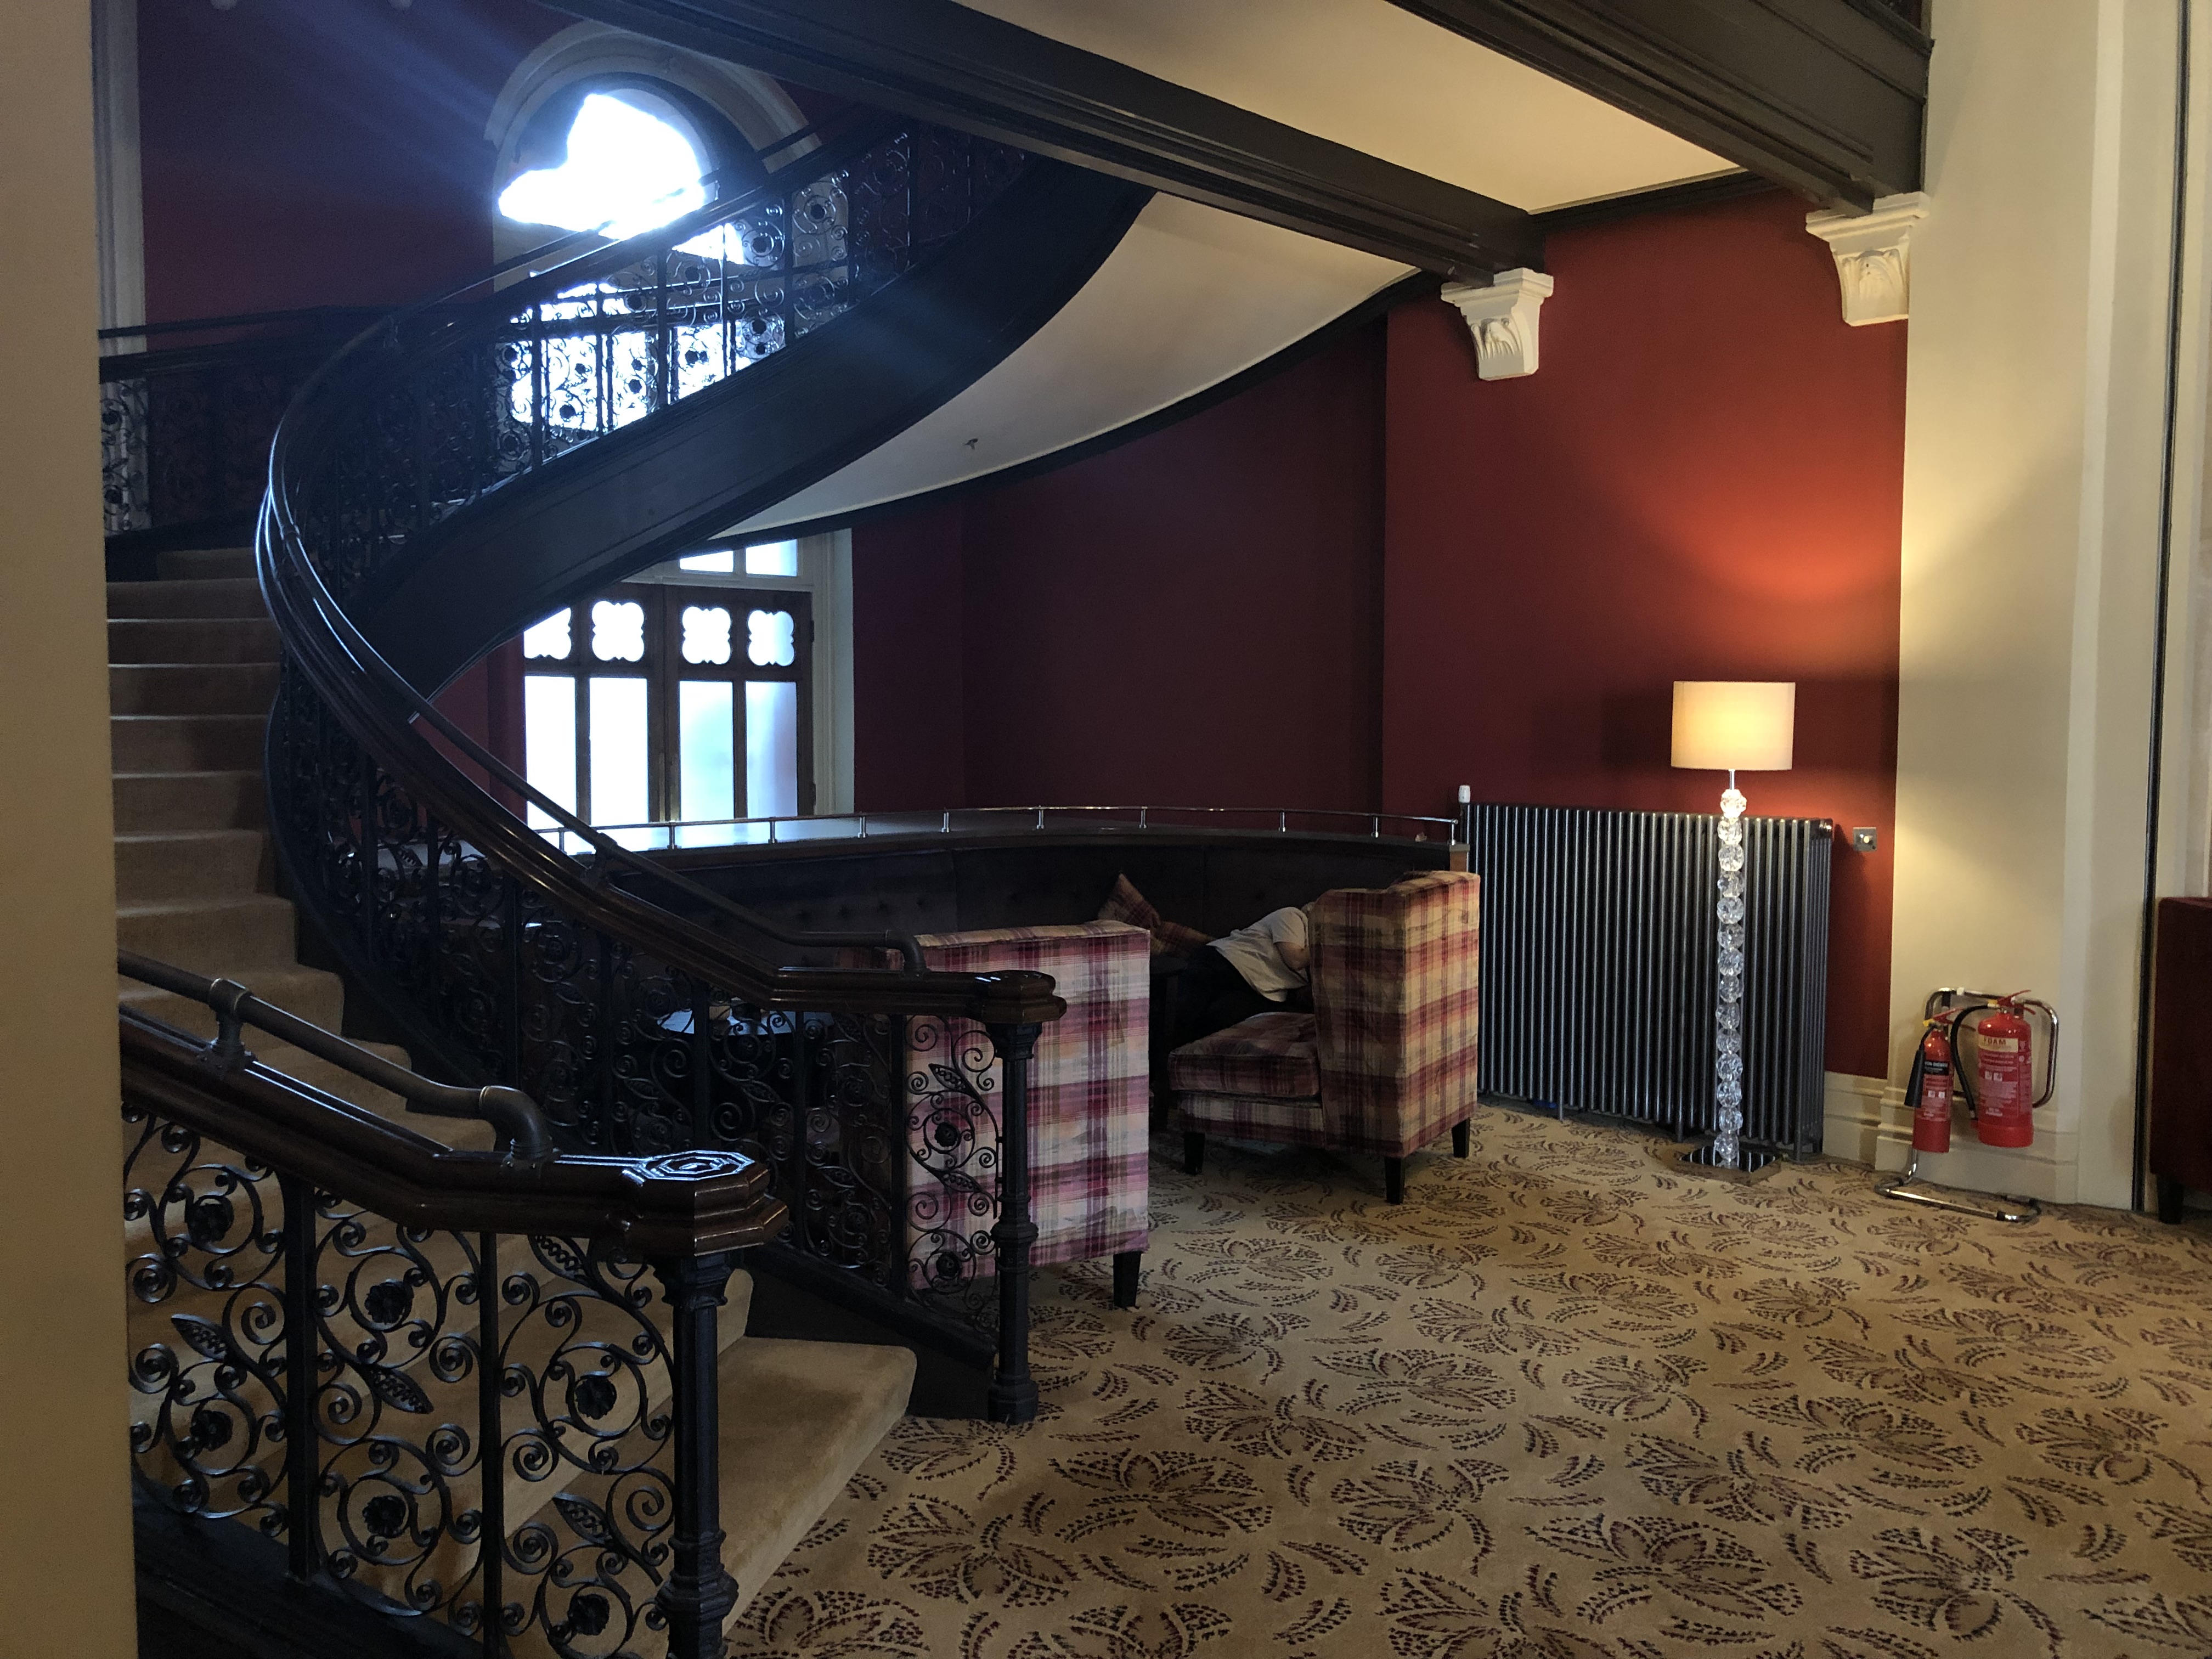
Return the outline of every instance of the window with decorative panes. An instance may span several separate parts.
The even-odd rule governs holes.
[[[532,785],[589,823],[600,826],[802,815],[814,811],[811,598],[805,590],[704,584],[695,578],[678,584],[629,583],[547,617],[521,635],[525,770]],[[532,806],[530,820],[543,828],[551,820]]]

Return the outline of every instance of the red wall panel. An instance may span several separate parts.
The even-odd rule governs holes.
[[[1886,1071],[1905,333],[1903,326],[1845,327],[1827,251],[1802,230],[1803,204],[1779,194],[1553,236],[1547,254],[1558,291],[1542,312],[1542,368],[1524,380],[1480,382],[1464,324],[1438,301],[1401,307],[1389,319],[1383,804],[1393,811],[1443,811],[1462,781],[1485,799],[1713,811],[1723,778],[1668,766],[1669,697],[1674,679],[1787,679],[1799,683],[1796,770],[1742,777],[1754,813],[1821,816],[1880,830],[1880,853],[1836,853],[1828,1066],[1869,1075]]]
[[[385,0],[250,0],[223,11],[202,0],[141,0],[139,20],[142,155],[148,317],[161,321],[319,305],[403,303],[481,271],[489,264],[493,152],[483,133],[496,94],[530,50],[575,20],[526,0],[420,0],[401,11]]]
[[[1153,803],[1371,808],[1378,780],[1382,329],[1366,328],[1246,393],[1182,423],[1070,467],[970,498],[966,506],[967,772],[971,805]]]
[[[957,503],[858,527],[853,532],[855,807],[863,812],[967,806],[963,510]]]

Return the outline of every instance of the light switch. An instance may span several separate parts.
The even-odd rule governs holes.
[[[1878,849],[1878,836],[1877,828],[1873,826],[1855,827],[1851,832],[1851,844],[1855,851],[1864,852],[1873,852]]]

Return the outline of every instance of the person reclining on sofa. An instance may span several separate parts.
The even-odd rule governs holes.
[[[1304,908],[1285,906],[1194,951],[1175,981],[1175,1012],[1168,1048],[1177,1048],[1237,1024],[1256,1014],[1285,1009],[1310,1012],[1308,924]]]

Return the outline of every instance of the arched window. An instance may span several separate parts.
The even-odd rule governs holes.
[[[706,204],[700,146],[678,112],[649,92],[624,88],[587,91],[578,102],[562,143],[559,163],[521,171],[498,193],[497,207],[506,220],[571,231],[596,230],[616,240],[653,229]]]
[[[700,178],[720,173],[723,194],[752,183],[755,153],[804,128],[806,118],[774,77],[601,24],[578,23],[550,38],[520,64],[496,100],[484,134],[495,148],[493,234],[495,258],[504,260],[550,240],[549,231],[606,228],[613,236],[637,234],[704,203]]]

